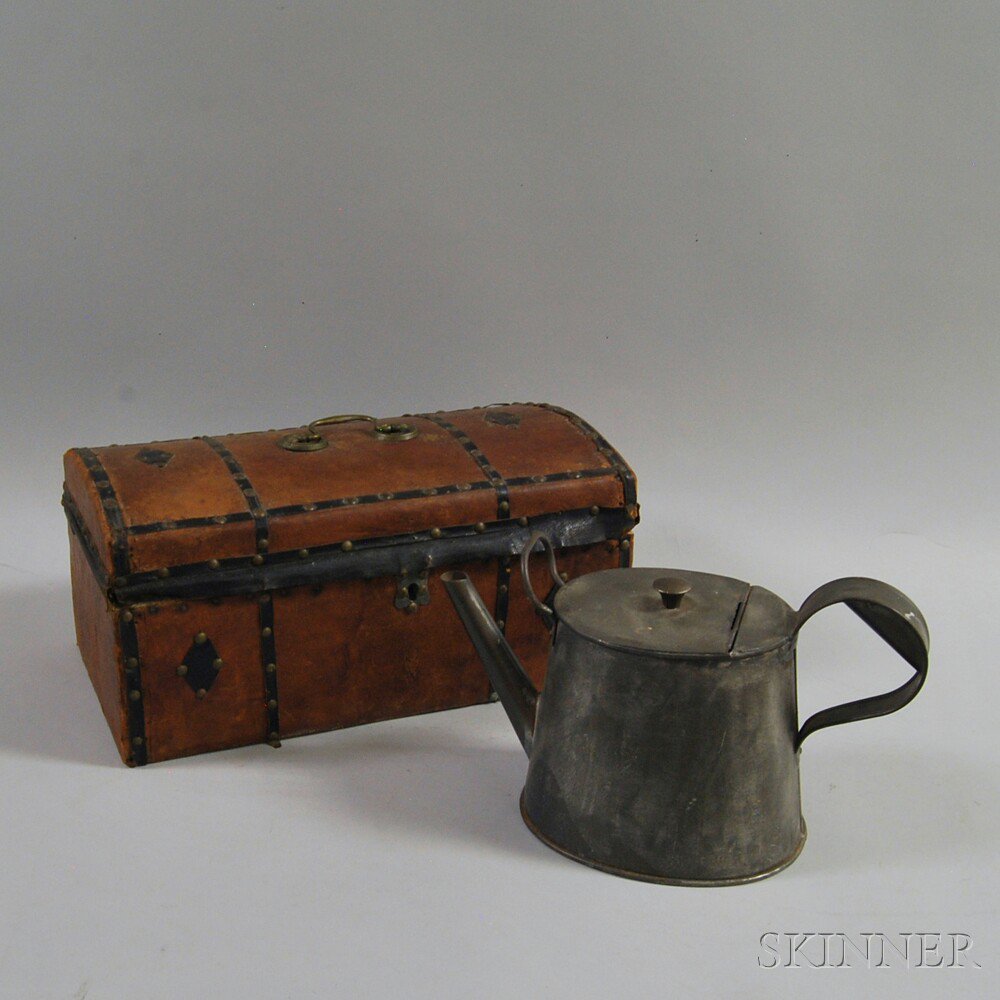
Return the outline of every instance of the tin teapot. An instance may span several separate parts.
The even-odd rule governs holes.
[[[801,816],[798,753],[806,737],[821,728],[895,712],[914,698],[925,680],[928,664],[928,629],[922,614],[904,594],[886,584],[866,578],[840,578],[817,589],[796,612],[771,591],[726,577],[685,571],[639,568],[609,569],[562,582],[550,540],[535,533],[520,554],[525,592],[554,635],[544,692],[539,695],[466,574],[452,571],[441,578],[530,760],[520,808],[526,825],[544,843],[570,858],[614,874],[653,882],[692,885],[726,885],[752,881],[774,874],[796,860],[807,833]],[[799,629],[815,612],[835,603],[845,603],[914,668],[914,675],[894,691],[822,710],[797,726],[795,646]],[[547,551],[554,591],[547,605],[536,597],[528,572],[529,555],[538,542]]]

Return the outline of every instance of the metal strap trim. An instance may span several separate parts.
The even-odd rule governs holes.
[[[265,742],[278,747],[280,739],[280,725],[278,699],[277,659],[274,632],[275,619],[272,594],[262,595],[262,601],[259,606],[259,617],[261,665],[264,678],[266,722]]]
[[[110,582],[110,577],[101,559],[96,546],[71,496],[64,486],[62,502],[70,531],[76,536],[81,545],[88,563],[101,589],[106,590]]]
[[[509,494],[508,485],[503,477],[466,432],[437,413],[419,414],[419,416],[437,424],[450,433],[463,447],[481,469],[497,493],[498,517],[503,517],[509,508]]]
[[[627,506],[635,505],[637,498],[635,475],[619,452],[591,425],[576,414],[553,404],[539,403],[526,405],[534,405],[561,415],[572,423],[595,443],[599,452],[609,459],[623,484],[624,500]]]
[[[146,764],[148,757],[137,630],[131,612],[120,610],[117,614],[119,638],[125,678],[125,712],[131,762],[138,767]],[[112,545],[111,549],[112,571],[116,578],[126,578],[130,571],[128,536],[120,503],[103,463],[92,449],[80,447],[77,451],[89,473],[99,497],[111,534]],[[81,529],[79,536],[85,549],[94,544],[75,507],[67,505],[66,512],[76,516]],[[129,695],[138,691],[138,697],[134,699]],[[88,554],[88,561],[94,562]]]
[[[266,548],[268,537],[268,513],[259,496],[238,460],[219,440],[209,436],[202,436],[201,439],[215,451],[225,464],[244,497],[255,524],[255,532],[258,548]]]
[[[128,731],[131,761],[136,766],[144,766],[148,760],[143,690],[137,628],[131,611],[119,610],[117,614],[120,639],[124,664],[125,690]],[[131,696],[132,692],[138,692],[138,697],[133,700]]]
[[[493,482],[486,480],[469,483],[444,485],[396,492],[334,498],[313,503],[289,505],[264,510],[267,519],[290,517],[313,511],[423,498],[428,496],[449,494],[495,488]],[[127,528],[129,535],[137,536],[187,528],[205,527],[222,523],[235,523],[252,519],[253,515],[246,511],[220,515],[138,524]],[[593,469],[554,473],[541,476],[523,476],[505,480],[508,487],[572,480],[598,478],[616,473],[614,469],[602,467]]]
[[[76,449],[87,468],[98,494],[111,533],[112,551],[112,572],[114,576],[124,576],[129,572],[130,566],[127,534],[122,509],[116,493],[103,464],[93,450],[88,448]]]
[[[275,630],[275,620],[272,595],[266,592],[261,594],[258,619],[259,628],[261,668],[264,680],[266,719],[265,741],[277,746],[280,738]],[[223,461],[243,495],[254,521],[256,547],[259,553],[252,558],[260,562],[269,542],[269,523],[268,512],[241,464],[227,447],[217,439],[209,436],[202,436],[201,440],[211,447]]]
[[[427,568],[474,560],[517,556],[533,530],[544,531],[558,548],[586,545],[621,537],[636,523],[623,508],[605,508],[594,514],[590,508],[528,518],[525,524],[507,519],[487,524],[465,525],[446,529],[359,540],[347,548],[337,543],[316,547],[303,554],[296,551],[271,553],[259,562],[243,557],[220,559],[216,567],[200,562],[172,568],[168,578],[149,571],[134,573],[111,591],[114,599],[125,602],[181,598],[204,598],[244,593],[263,593],[285,588],[340,579],[370,579],[385,576],[398,576],[416,566]]]

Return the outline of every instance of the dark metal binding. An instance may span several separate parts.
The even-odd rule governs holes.
[[[272,588],[260,587],[259,619],[260,648],[261,666],[263,672],[267,718],[264,741],[278,747],[280,738],[276,665],[275,622],[272,594],[265,592]],[[266,558],[264,554],[269,544],[269,529],[268,512],[242,466],[229,449],[215,438],[203,435],[202,440],[217,453],[224,463],[244,496],[255,526],[255,537],[257,552],[251,559],[252,566],[262,566]],[[189,596],[200,596],[193,592]]]
[[[112,572],[114,576],[123,576],[129,572],[130,565],[127,534],[120,502],[102,463],[94,451],[88,448],[80,448],[78,453],[87,468],[99,497],[103,511],[111,533],[112,556]]]
[[[148,757],[141,673],[141,661],[138,643],[138,635],[132,610],[124,610],[117,613],[120,642],[125,666],[127,722],[129,744],[131,758],[130,763],[137,767],[147,764]]]
[[[539,403],[532,404],[563,416],[594,441],[600,453],[610,460],[623,485],[624,499],[626,506],[636,505],[637,497],[635,476],[619,452],[594,428],[582,418],[572,412],[552,404]]]
[[[437,424],[454,436],[484,472],[497,494],[497,516],[501,519],[509,517],[510,508],[508,483],[467,433],[438,414],[431,413],[420,415]],[[504,578],[503,559],[498,572],[497,594],[494,611],[496,620],[506,622],[506,593],[503,586],[506,582]],[[504,607],[500,608],[503,600]]]
[[[133,613],[128,609],[117,613],[121,653],[124,660],[126,685],[125,702],[131,761],[136,766],[145,765],[148,757],[147,749],[138,639]],[[105,467],[92,449],[82,447],[78,452],[92,479],[111,533],[111,553],[112,573],[115,578],[127,578],[130,571],[128,540],[122,509]],[[78,535],[85,550],[95,543],[84,529],[81,518],[78,523]],[[95,557],[100,563],[100,558],[96,551],[86,556],[93,567]],[[71,513],[70,506],[66,505],[67,515]]]
[[[311,503],[289,505],[264,510],[267,520],[298,515],[314,511],[423,498],[436,495],[442,495],[496,488],[489,479],[470,483],[451,484],[394,492],[341,497],[315,501]],[[126,529],[130,535],[143,535],[178,529],[204,527],[221,523],[233,523],[251,520],[254,516],[247,511],[220,515],[145,523],[131,526]],[[614,471],[604,467],[592,469],[553,473],[542,476],[524,476],[509,479],[505,481],[509,487],[539,483],[583,479],[600,478]]]
[[[466,432],[447,420],[438,413],[420,414],[420,416],[437,424],[447,431],[458,440],[484,473],[497,494],[498,517],[503,517],[509,509],[509,492],[507,483],[499,472]]]
[[[203,598],[272,591],[277,589],[349,578],[371,579],[383,576],[398,577],[418,566],[430,568],[472,560],[511,557],[518,553],[532,530],[544,531],[558,548],[588,545],[619,537],[630,530],[635,521],[621,508],[604,509],[594,516],[589,508],[516,520],[507,519],[486,524],[468,525],[360,540],[350,543],[335,543],[311,548],[304,558],[299,551],[276,552],[259,562],[244,556],[219,560],[212,567],[203,562],[172,567],[168,578],[151,571],[135,572],[112,587],[111,596],[120,603],[177,598]]]
[[[217,453],[225,464],[243,495],[255,523],[256,546],[260,549],[266,548],[268,543],[268,513],[255,489],[235,456],[218,440],[209,436],[202,436],[202,440]]]
[[[511,573],[511,557],[501,557],[498,561],[497,594],[495,605],[495,620],[501,632],[505,633],[509,608],[509,588]]]
[[[187,528],[206,527],[213,524],[243,522],[253,520],[253,515],[247,511],[222,515],[190,518],[167,521],[145,523],[131,526],[127,529],[130,536],[134,536],[158,533],[162,531]]]
[[[260,646],[265,694],[266,726],[265,741],[276,747],[280,745],[280,727],[278,697],[277,658],[274,631],[275,620],[273,602],[270,594],[263,594],[259,606],[259,626],[261,638]]]
[[[102,561],[95,542],[92,538],[72,497],[64,485],[64,492],[62,498],[62,502],[70,531],[77,537],[89,565],[101,589],[106,591],[110,583],[110,577]]]

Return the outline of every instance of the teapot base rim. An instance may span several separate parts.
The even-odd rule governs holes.
[[[801,854],[807,838],[807,830],[804,818],[800,817],[801,835],[793,851],[786,857],[774,865],[762,870],[744,875],[726,877],[717,879],[689,878],[671,875],[662,875],[633,871],[580,855],[555,842],[538,827],[526,811],[523,789],[519,801],[522,820],[531,833],[546,846],[565,857],[594,869],[623,878],[657,884],[691,887],[720,887],[747,884],[769,878],[790,866]]]

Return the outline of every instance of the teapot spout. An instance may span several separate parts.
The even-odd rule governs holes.
[[[534,731],[538,692],[510,647],[467,574],[458,570],[443,573],[441,579],[478,654],[526,753],[530,756]]]

